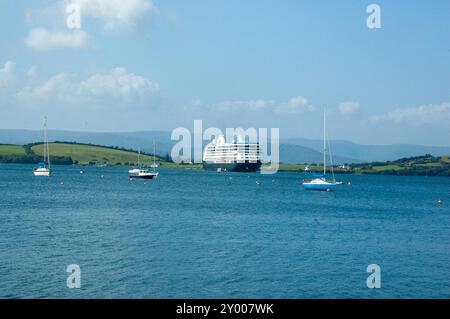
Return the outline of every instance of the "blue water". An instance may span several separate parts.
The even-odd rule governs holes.
[[[79,298],[97,297],[170,298],[339,298],[450,297],[450,178],[345,175],[338,177],[344,181],[351,180],[352,185],[342,185],[334,192],[313,192],[304,190],[300,183],[302,173],[280,173],[273,175],[210,172],[187,170],[160,170],[160,178],[148,182],[127,180],[126,168],[110,167],[103,168],[85,167],[85,175],[79,175],[80,166],[55,166],[52,178],[37,178],[32,175],[32,166],[2,164],[0,168],[0,297]],[[381,267],[381,289],[368,289],[366,285],[366,267],[373,262]],[[69,289],[66,285],[66,266],[74,263],[81,267],[81,289]],[[437,198],[444,199],[444,205],[436,205]]]

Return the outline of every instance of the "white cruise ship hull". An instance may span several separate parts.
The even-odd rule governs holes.
[[[259,161],[255,162],[239,163],[229,163],[203,162],[203,168],[207,170],[219,171],[242,172],[254,172],[259,171],[262,163]]]

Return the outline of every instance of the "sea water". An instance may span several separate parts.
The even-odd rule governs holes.
[[[222,173],[183,169],[160,170],[159,178],[149,181],[129,180],[126,167],[104,167],[54,166],[52,178],[34,177],[32,165],[0,164],[0,297],[5,298],[112,298],[450,298],[450,177],[426,177],[342,175],[337,178],[352,185],[341,185],[333,192],[317,192],[304,190],[300,182],[306,175],[298,172],[263,175],[256,173]],[[381,289],[369,289],[366,282],[369,275],[366,270],[371,263],[381,267]],[[66,267],[72,264],[80,265],[80,288],[68,289]]]

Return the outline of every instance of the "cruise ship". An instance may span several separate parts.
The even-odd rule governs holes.
[[[205,147],[203,154],[203,168],[208,170],[223,171],[250,172],[254,172],[259,170],[261,166],[261,161],[259,145],[258,143],[247,143],[239,136],[231,143],[226,143],[224,135],[220,135]]]

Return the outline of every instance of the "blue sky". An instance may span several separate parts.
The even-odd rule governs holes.
[[[450,146],[450,1],[343,1],[196,0],[190,1],[108,0],[0,1],[0,128],[40,129],[44,115],[49,116],[49,126],[54,129],[97,131],[171,130],[179,126],[192,127],[194,119],[204,119],[204,126],[231,127],[280,127],[281,137],[320,138],[321,112],[324,107],[328,109],[331,137],[369,144],[414,143]],[[81,9],[81,30],[67,29],[65,8],[68,3],[77,3]],[[381,7],[381,29],[370,29],[366,27],[367,7],[372,2]]]

